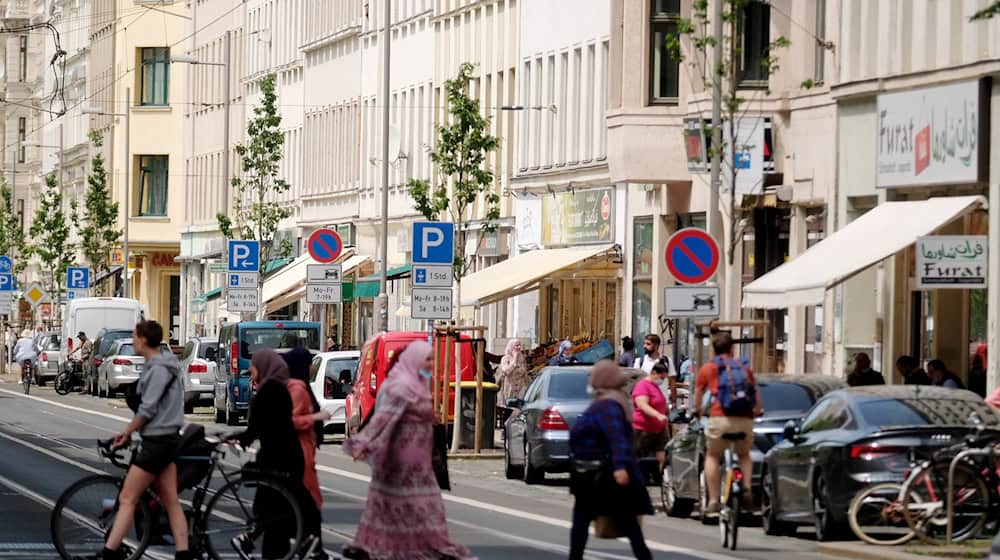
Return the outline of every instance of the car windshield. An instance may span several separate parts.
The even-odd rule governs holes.
[[[340,378],[340,371],[347,370],[351,372],[352,384],[356,375],[359,359],[357,358],[349,358],[347,359],[332,359],[328,361],[326,365],[325,376],[333,379],[339,382]]]
[[[131,331],[109,331],[103,335],[101,346],[98,353],[105,355],[110,349],[113,343],[118,339],[131,337],[132,333]]]
[[[199,346],[198,353],[198,357],[202,359],[206,359],[209,350],[216,350],[218,346],[218,342],[204,342]]]
[[[789,383],[761,382],[759,388],[763,407],[766,412],[792,412],[803,413],[812,407],[812,400],[808,392],[801,386]]]
[[[929,418],[912,407],[908,403],[898,400],[879,400],[875,401],[861,401],[858,406],[861,415],[867,423],[876,426],[919,426],[931,424]]]
[[[134,348],[131,344],[127,344],[119,347],[118,355],[131,356],[136,355]]]
[[[257,349],[266,348],[277,350],[289,350],[301,346],[314,350],[319,348],[317,329],[302,327],[304,328],[270,328],[248,329],[243,332],[241,343],[241,357],[245,359],[251,359],[253,354]]]
[[[582,371],[578,372],[563,372],[552,374],[548,388],[548,398],[552,400],[588,400],[587,388],[589,375],[589,371]]]

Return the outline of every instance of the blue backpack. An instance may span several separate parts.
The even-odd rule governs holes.
[[[717,356],[714,361],[718,369],[718,392],[716,397],[724,413],[728,416],[747,416],[752,414],[757,402],[756,387],[749,383],[747,369],[748,365],[745,360],[724,360]]]

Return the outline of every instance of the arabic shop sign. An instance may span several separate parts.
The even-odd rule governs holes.
[[[545,195],[542,199],[542,245],[548,247],[612,242],[613,238],[614,200],[614,190],[610,188],[601,188],[591,190],[561,193],[554,195]]]
[[[984,179],[986,150],[982,148],[981,121],[983,117],[984,97],[981,81],[970,81],[924,89],[879,95],[877,101],[877,187],[901,187],[943,184],[969,184]]]
[[[988,254],[988,236],[970,235],[951,236],[941,235],[918,238],[916,246],[917,256],[916,263],[917,289],[949,288],[962,289],[983,289],[987,288]]]

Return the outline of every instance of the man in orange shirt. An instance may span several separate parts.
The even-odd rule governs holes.
[[[749,475],[752,471],[751,451],[754,438],[754,418],[763,412],[753,373],[747,361],[732,357],[733,339],[728,333],[720,333],[713,337],[713,348],[716,358],[700,367],[696,380],[695,401],[695,417],[702,416],[703,397],[706,391],[712,395],[708,421],[705,432],[707,438],[705,463],[704,467],[709,497],[707,514],[716,515],[722,510],[719,499],[720,487],[720,458],[729,443],[722,438],[724,434],[742,433],[745,437],[734,442],[734,448],[739,460],[742,471]],[[743,495],[745,504],[752,504],[752,497],[749,492]],[[722,386],[726,394],[720,396],[720,376],[724,377]]]

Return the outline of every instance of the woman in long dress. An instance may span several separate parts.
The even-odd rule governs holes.
[[[523,396],[531,380],[523,350],[521,340],[514,339],[508,342],[499,366],[496,378],[500,388],[498,396],[500,406],[505,407],[509,398],[519,398]]]
[[[468,554],[467,549],[449,540],[444,504],[431,461],[434,416],[428,381],[432,374],[432,347],[425,341],[415,341],[405,348],[380,389],[375,410],[369,424],[345,443],[344,450],[358,460],[367,460],[371,467],[371,478],[366,506],[354,540],[343,552],[346,558],[368,558],[372,560],[438,560],[444,558],[465,558]]]

